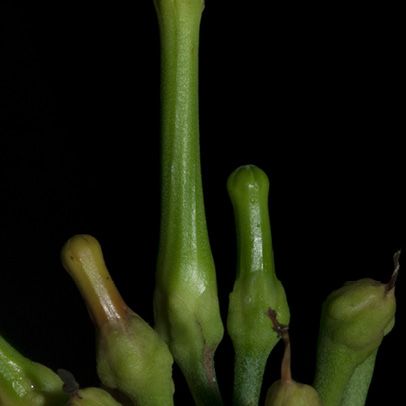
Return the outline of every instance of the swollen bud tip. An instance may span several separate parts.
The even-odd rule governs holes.
[[[124,301],[115,285],[105,264],[101,247],[99,243],[93,236],[83,234],[81,235],[75,235],[66,242],[61,251],[61,260],[64,267],[76,284],[85,302],[92,320],[97,328],[101,328],[105,322],[110,323],[125,319],[127,315],[128,309]]]

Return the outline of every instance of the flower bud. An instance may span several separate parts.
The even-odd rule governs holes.
[[[70,239],[62,249],[62,263],[77,285],[83,297],[96,328],[97,342],[97,372],[103,384],[108,388],[117,389],[139,406],[173,406],[172,357],[167,346],[159,337],[153,328],[127,306],[114,284],[105,264],[100,246],[96,239],[88,235],[77,235]]]
[[[107,392],[101,388],[91,387],[83,389],[80,389],[78,384],[75,379],[72,373],[63,369],[58,369],[57,373],[64,383],[63,385],[63,389],[70,397],[70,398],[66,406],[123,406],[118,402]]]
[[[282,323],[288,324],[290,316],[285,292],[281,282],[276,278],[274,262],[268,206],[269,181],[265,173],[257,167],[252,165],[238,167],[230,176],[227,183],[227,187],[233,207],[235,216],[237,240],[237,272],[233,290],[230,295],[227,325],[228,331],[233,343],[235,355],[234,390],[234,400],[237,405],[257,404],[259,397],[265,366],[270,353],[280,338],[272,326],[265,314],[269,307],[275,309]]]
[[[281,337],[282,337],[285,345],[285,350],[282,362],[281,373],[281,379],[272,384],[267,393],[265,404],[265,406],[323,406],[322,400],[316,390],[310,385],[299,383],[293,380],[291,374],[291,357],[290,340],[287,326],[280,324],[277,318],[277,313],[273,310],[270,307],[267,313],[266,313],[273,323],[275,332]]]
[[[72,394],[70,399],[66,406],[122,406],[121,403],[117,402],[109,393],[100,388],[92,387],[80,389],[74,394]]]
[[[394,287],[398,271],[398,265],[395,270],[389,283],[384,284],[368,278],[345,283],[343,287],[331,293],[323,304],[317,352],[316,373],[314,385],[322,397],[325,406],[332,406],[341,405],[342,400],[345,390],[358,366],[360,366],[377,351],[385,335],[392,329],[395,319],[396,304]]]
[[[322,406],[323,404],[320,397],[314,388],[310,385],[298,383],[294,381],[286,381],[278,380],[268,390],[265,406]]]

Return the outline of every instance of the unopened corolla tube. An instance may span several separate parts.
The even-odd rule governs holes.
[[[275,310],[281,324],[289,324],[290,314],[284,288],[276,276],[274,262],[268,206],[269,180],[265,173],[259,168],[253,165],[238,167],[229,177],[227,186],[234,210],[236,227],[238,257],[236,278],[229,302],[227,329],[233,343],[235,354],[234,387],[233,402],[235,406],[246,406],[258,404],[265,366],[270,353],[280,338],[265,314],[269,307]]]
[[[97,343],[97,372],[101,381],[107,388],[116,389],[130,399],[135,406],[173,406],[173,397],[174,387],[172,377],[172,369],[173,359],[167,346],[151,326],[127,306],[116,287],[105,265],[101,248],[97,240],[89,235],[76,235],[67,241],[62,250],[62,263],[77,285],[85,302],[96,329]]]

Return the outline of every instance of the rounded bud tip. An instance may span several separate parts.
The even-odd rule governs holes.
[[[96,239],[89,235],[76,235],[66,242],[61,252],[61,259],[64,267],[73,279],[79,290],[85,302],[94,323],[97,327],[101,327],[106,321],[112,321],[125,318],[127,313],[127,307],[123,299],[117,289],[106,267],[100,245]]]
[[[244,165],[233,171],[229,177],[227,183],[227,189],[232,200],[237,201],[242,198],[248,198],[252,195],[256,195],[261,194],[267,197],[269,190],[269,179],[263,170],[254,165]]]

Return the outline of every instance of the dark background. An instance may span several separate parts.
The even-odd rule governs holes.
[[[406,248],[406,199],[404,129],[404,92],[401,11],[393,6],[301,5],[260,5],[256,2],[219,2],[207,0],[201,27],[200,107],[202,168],[209,232],[218,274],[219,293],[225,321],[235,270],[235,243],[233,214],[225,186],[228,175],[239,165],[250,163],[260,166],[270,176],[270,213],[278,278],[283,282],[290,302],[294,378],[310,384],[314,370],[314,357],[321,302],[345,281],[368,277],[387,282],[393,270],[392,257],[397,248]],[[159,47],[158,26],[152,1],[138,2],[134,9],[129,5],[93,2],[5,1],[0,4],[1,42],[1,81],[0,174],[2,207],[0,211],[0,333],[28,357],[54,368],[64,368],[73,372],[82,386],[98,385],[94,357],[94,330],[78,291],[60,263],[59,252],[66,240],[76,233],[93,234],[101,243],[109,270],[129,306],[153,325],[152,298],[159,225]],[[397,289],[398,305],[397,324],[380,349],[368,406],[397,399],[402,389],[400,368],[404,360],[404,298],[404,279],[401,272]],[[233,351],[227,335],[216,352],[217,375],[226,399],[230,399]],[[278,345],[271,356],[265,379],[266,388],[278,377],[283,345]],[[176,369],[177,401],[185,389]]]

